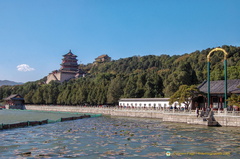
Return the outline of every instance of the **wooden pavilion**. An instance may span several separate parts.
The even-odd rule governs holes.
[[[224,80],[218,80],[216,81],[210,81],[210,108],[212,108],[216,110],[220,109],[221,111],[224,107]],[[200,107],[198,108],[203,109],[207,108],[208,103],[207,98],[208,89],[208,85],[207,81],[205,81],[197,87],[203,94],[198,96],[199,97],[194,98],[192,103],[193,107]],[[232,80],[228,80],[227,83],[227,96],[229,97],[233,94],[240,94],[240,88],[238,88],[240,85],[240,79],[234,79]],[[229,110],[232,107],[228,107]]]
[[[16,109],[14,108],[18,109],[22,109],[24,105],[24,99],[21,95],[17,94],[13,94],[13,95],[8,96],[10,97],[4,98],[4,99],[6,103],[6,108],[9,109]]]

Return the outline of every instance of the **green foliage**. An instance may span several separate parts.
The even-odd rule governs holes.
[[[230,66],[232,67],[228,67],[228,78],[231,79],[240,79],[240,66]]]
[[[38,81],[25,83],[26,84],[15,86],[4,86],[0,87],[0,100],[12,94],[21,94],[25,99],[25,103],[46,104],[82,105],[89,104],[117,104],[119,99],[123,97],[130,98],[138,98],[171,97],[179,90],[181,85],[191,86],[192,85],[196,85],[207,79],[207,68],[206,57],[212,48],[200,51],[198,50],[192,53],[181,55],[176,55],[170,56],[165,54],[158,56],[154,55],[142,56],[136,56],[114,60],[110,62],[95,64],[79,65],[79,68],[88,73],[86,77],[72,80],[62,83],[60,83],[53,81],[48,84],[44,84],[46,77]],[[240,47],[228,46],[225,45],[221,47],[229,53],[227,63],[228,61],[228,79],[236,79],[240,78]],[[223,52],[215,52],[211,56],[211,80],[219,80],[224,79]]]
[[[228,105],[240,107],[240,95],[232,94],[231,97],[229,97],[227,101],[228,101]]]
[[[134,98],[138,97],[136,95],[135,87],[136,89],[136,84],[137,80],[134,75],[131,75],[128,79],[126,85],[124,89],[124,96],[122,97],[127,98]]]
[[[118,101],[123,93],[123,85],[122,81],[125,79],[119,75],[116,78],[112,79],[108,88],[107,97],[107,103],[116,104],[118,103]]]
[[[185,85],[181,85],[177,91],[170,97],[169,103],[171,106],[174,102],[178,102],[180,105],[181,103],[185,104],[185,108],[188,109],[189,106],[197,91],[198,93],[199,91],[196,86],[192,85],[191,86]]]

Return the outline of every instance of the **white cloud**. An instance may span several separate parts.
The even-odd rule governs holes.
[[[30,67],[29,65],[25,64],[21,64],[17,66],[17,70],[20,71],[26,72],[29,71],[34,71],[35,69]]]

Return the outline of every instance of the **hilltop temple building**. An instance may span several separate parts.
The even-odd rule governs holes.
[[[84,76],[84,72],[83,74],[82,70],[78,69],[77,56],[72,53],[71,50],[66,54],[64,55],[63,56],[61,67],[59,70],[56,70],[51,73],[47,76],[47,80],[46,82],[47,84],[51,82],[52,80],[57,81],[59,81],[61,83],[65,81],[67,81],[71,79],[80,77]]]
[[[111,61],[111,57],[110,57],[106,54],[99,56],[96,58],[95,59],[95,63],[94,61],[95,64],[98,63],[110,62]]]

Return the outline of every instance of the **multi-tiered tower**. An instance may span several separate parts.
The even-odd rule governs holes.
[[[61,66],[60,71],[65,71],[69,72],[69,71],[73,72],[71,71],[75,72],[78,71],[78,65],[77,61],[79,60],[75,59],[78,57],[72,53],[71,50],[66,54],[62,56],[65,58],[62,59],[62,63]]]
[[[72,53],[71,50],[67,53],[68,54],[63,55],[62,63],[61,64],[61,68],[58,70],[56,70],[51,73],[47,76],[47,80],[46,82],[47,84],[51,81],[53,80],[61,82],[69,80],[73,78],[80,77],[78,76],[82,76],[85,74],[80,70],[78,69],[77,56]]]

